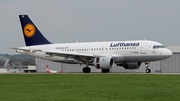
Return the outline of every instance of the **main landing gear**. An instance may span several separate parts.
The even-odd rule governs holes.
[[[83,68],[83,73],[90,73],[91,72],[91,68],[89,66],[88,68],[88,63],[86,63],[86,67]]]
[[[102,71],[101,69],[102,73],[109,73],[110,71],[110,69],[102,69]]]
[[[91,72],[91,68],[87,66],[89,65],[87,64],[86,63],[86,67],[84,67],[82,71],[84,72],[82,73],[90,73]],[[110,69],[102,69],[102,71],[101,69],[102,73],[109,73],[110,71]]]
[[[148,60],[146,63],[145,61],[146,70],[145,71],[146,73],[150,73],[151,71],[152,70],[147,67],[149,67],[149,63],[150,63]]]
[[[91,72],[91,68],[87,66],[88,67],[84,67],[83,69],[83,73],[90,73]],[[110,71],[110,69],[102,69],[102,71],[101,69],[102,73],[109,73]]]
[[[91,71],[90,67],[87,66],[83,68],[83,73],[90,73]]]

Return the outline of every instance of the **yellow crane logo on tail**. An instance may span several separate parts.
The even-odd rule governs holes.
[[[24,33],[26,37],[32,37],[35,33],[35,26],[32,24],[26,24],[24,28]]]

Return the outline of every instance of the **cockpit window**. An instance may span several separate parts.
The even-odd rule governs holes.
[[[162,45],[155,45],[154,44],[153,49],[164,48],[166,47]]]

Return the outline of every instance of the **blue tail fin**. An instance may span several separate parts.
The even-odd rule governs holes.
[[[41,33],[35,25],[28,16],[29,15],[19,15],[20,20],[22,28],[24,38],[26,45],[26,46],[39,45],[46,44],[50,44],[52,43],[48,41]]]

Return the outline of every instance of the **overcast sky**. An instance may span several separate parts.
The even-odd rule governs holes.
[[[81,42],[98,41],[112,41],[135,40],[140,40],[144,39],[157,41],[165,45],[180,45],[180,0],[26,0],[1,0],[0,3],[0,29],[1,34],[0,45],[1,49],[0,53],[2,54],[6,53],[10,54],[14,54],[16,52],[5,48],[9,46],[16,47],[25,46],[19,19],[17,15],[23,14],[27,14],[36,25],[48,40],[54,43],[73,42],[77,41]]]

